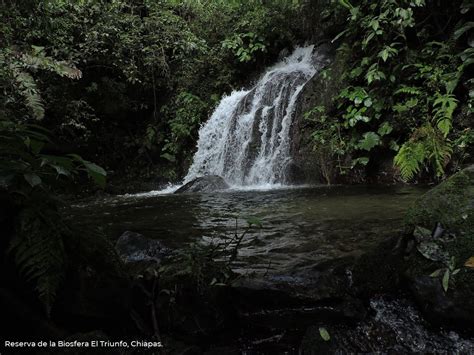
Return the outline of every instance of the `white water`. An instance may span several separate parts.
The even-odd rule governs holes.
[[[223,98],[208,121],[200,129],[197,150],[192,164],[184,181],[186,183],[198,177],[206,175],[220,175],[233,187],[264,187],[281,186],[286,183],[286,172],[291,159],[291,145],[290,136],[292,123],[298,96],[306,83],[326,63],[326,58],[314,51],[313,45],[302,48],[297,48],[290,56],[267,70],[254,87],[249,90],[234,91],[228,96]]]

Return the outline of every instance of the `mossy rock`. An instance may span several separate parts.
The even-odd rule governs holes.
[[[436,187],[429,191],[417,201],[413,207],[407,212],[406,223],[407,227],[412,229],[416,226],[421,226],[427,228],[433,228],[436,223],[440,223],[451,232],[461,233],[461,234],[469,232],[474,225],[474,164],[454,175]]]
[[[462,322],[474,326],[474,268],[465,266],[466,261],[474,255],[474,166],[470,166],[454,175],[422,196],[407,213],[405,226],[407,234],[412,237],[416,228],[423,228],[433,230],[438,223],[445,232],[437,235],[431,234],[428,241],[448,255],[451,263],[435,260],[431,260],[419,251],[420,244],[415,245],[407,259],[405,273],[410,287],[422,309],[435,321],[457,323]],[[447,292],[443,287],[442,278],[448,268],[450,275]],[[429,276],[438,269],[442,269],[437,277]],[[456,268],[460,271],[453,273]]]

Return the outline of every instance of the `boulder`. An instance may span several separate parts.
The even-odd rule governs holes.
[[[227,183],[222,177],[215,175],[207,175],[200,177],[196,178],[189,182],[184,185],[174,192],[178,194],[180,193],[193,192],[213,192],[227,189],[230,187]]]
[[[145,262],[150,261],[159,262],[166,256],[170,254],[170,250],[163,245],[160,241],[147,238],[137,232],[126,231],[118,239],[115,246],[118,253],[124,262],[128,263],[135,262]]]
[[[407,213],[406,222],[406,235],[412,246],[407,252],[405,276],[409,286],[421,308],[431,320],[440,323],[448,322],[459,325],[463,324],[474,325],[474,269],[468,261],[474,254],[474,165],[459,172],[422,196]]]

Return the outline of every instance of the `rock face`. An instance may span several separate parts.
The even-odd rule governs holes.
[[[213,192],[227,189],[230,187],[227,183],[222,177],[215,175],[208,175],[199,177],[189,182],[178,189],[174,192],[178,194],[180,193],[193,192]]]
[[[407,267],[405,274],[409,285],[420,306],[432,320],[440,322],[465,323],[469,325],[474,325],[474,268],[467,263],[468,259],[474,256],[474,165],[456,174],[427,193],[409,210],[406,220],[407,233],[411,247],[406,261]]]
[[[332,100],[343,86],[341,79],[344,68],[344,59],[339,55],[334,53],[334,49],[326,45],[323,45],[317,48],[328,58],[331,58],[331,63],[325,68],[326,76],[320,73],[315,75],[304,87],[299,97],[296,111],[290,134],[291,138],[291,155],[293,159],[291,166],[289,168],[289,180],[294,183],[307,183],[324,182],[329,179],[333,180],[333,174],[331,167],[327,166],[330,160],[325,158],[330,152],[315,151],[313,148],[313,141],[311,137],[312,131],[309,125],[312,123],[305,119],[305,114],[316,107],[320,106],[325,107],[329,110],[334,106]],[[328,174],[332,175],[327,177]]]
[[[126,231],[119,238],[116,243],[116,249],[121,258],[127,263],[134,262],[154,261],[158,262],[165,256],[169,255],[170,250],[157,240],[149,239],[138,233]]]

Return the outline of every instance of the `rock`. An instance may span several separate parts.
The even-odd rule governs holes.
[[[126,263],[135,262],[144,262],[149,261],[160,262],[165,257],[170,254],[170,249],[166,248],[160,241],[147,238],[137,232],[126,231],[118,239],[115,246],[117,251],[120,256]]]
[[[428,319],[434,320],[436,323],[439,319],[451,321],[450,323],[462,321],[464,323],[472,323],[472,312],[466,312],[465,296],[463,287],[452,287],[449,293],[445,292],[439,279],[426,276],[418,276],[413,279],[412,284],[412,290],[415,295],[417,300],[423,307],[429,311],[426,315]],[[473,302],[471,302],[471,307],[473,306]]]
[[[336,169],[328,158],[331,153],[314,150],[314,140],[312,137],[313,130],[309,121],[305,119],[305,113],[313,109],[318,106],[324,106],[330,111],[333,107],[332,97],[336,96],[345,83],[341,82],[343,77],[342,73],[345,69],[345,64],[343,56],[335,52],[333,48],[324,45],[318,48],[318,52],[322,53],[327,59],[327,63],[326,72],[329,73],[329,81],[325,76],[317,74],[305,84],[299,96],[295,111],[294,121],[293,121],[290,133],[291,141],[290,153],[293,159],[288,174],[288,182],[298,184],[334,181]]]
[[[406,234],[417,246],[410,251],[405,263],[406,267],[405,274],[409,287],[413,293],[420,307],[431,320],[441,323],[448,322],[454,324],[467,323],[474,326],[474,270],[464,265],[468,259],[474,255],[474,165],[459,172],[448,179],[422,196],[407,213],[406,222]],[[446,273],[449,269],[448,291],[443,290],[442,279]],[[430,277],[436,270],[440,270],[437,276]]]
[[[180,193],[193,192],[213,192],[227,189],[230,187],[227,183],[222,177],[215,175],[207,175],[205,176],[199,177],[187,183],[174,192],[178,194]]]

